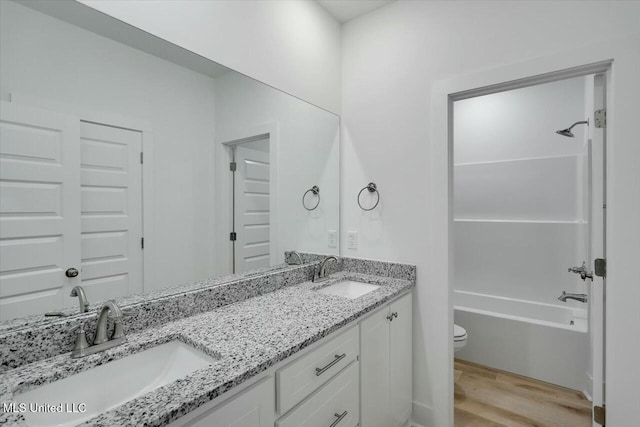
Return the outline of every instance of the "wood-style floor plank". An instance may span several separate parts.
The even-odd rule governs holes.
[[[455,394],[455,427],[589,427],[591,423],[591,404],[582,393],[577,391],[464,361],[455,360],[456,373]]]

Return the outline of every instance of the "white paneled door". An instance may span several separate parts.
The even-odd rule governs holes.
[[[68,277],[64,274],[68,268],[80,268],[80,175],[79,118],[38,109],[2,102],[0,117],[0,321],[62,307],[68,302],[70,289],[81,281],[79,277]]]
[[[142,166],[140,158],[142,147],[142,136],[140,132],[102,125],[82,122],[81,127],[81,246],[82,266],[81,283],[90,300],[103,300],[142,291]]]
[[[268,150],[260,150],[240,145],[235,147],[235,158],[236,166],[234,194],[234,228],[237,238],[234,245],[235,273],[269,266],[271,255],[270,228],[270,167]],[[263,143],[268,147],[268,141]]]
[[[117,297],[142,290],[142,167],[141,163],[142,137],[140,132],[105,125],[83,122],[78,117],[2,102],[0,156],[0,319],[4,320],[78,305],[76,300],[69,295],[72,286],[83,285],[90,302]],[[67,277],[67,270],[73,268],[81,272],[75,277]]]

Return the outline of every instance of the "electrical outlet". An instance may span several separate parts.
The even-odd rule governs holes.
[[[335,230],[329,230],[328,233],[328,247],[331,248],[336,248],[337,246],[337,231]]]
[[[350,249],[354,249],[354,250],[358,248],[358,233],[355,231],[350,231],[352,232],[347,232],[347,248]]]

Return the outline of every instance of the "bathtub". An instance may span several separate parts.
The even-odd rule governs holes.
[[[467,346],[455,354],[457,358],[577,390],[589,393],[590,386],[587,377],[589,358],[589,341],[587,315],[586,309],[527,301],[463,291],[454,291],[454,311],[455,323],[465,328],[468,334]]]

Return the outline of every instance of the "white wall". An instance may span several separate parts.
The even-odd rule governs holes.
[[[277,199],[277,252],[278,262],[284,262],[284,251],[295,250],[307,252],[338,254],[339,247],[328,247],[328,230],[339,230],[339,117],[237,73],[227,73],[215,79],[216,89],[216,143],[220,144],[238,139],[237,135],[251,136],[252,130],[266,124],[274,127],[278,132],[270,138],[270,147],[277,155],[277,188],[271,188]],[[320,188],[320,205],[313,211],[306,211],[302,205],[302,195],[315,184]],[[216,257],[218,263],[228,266],[227,254],[219,253]],[[229,230],[223,226],[219,234],[221,238]],[[218,209],[226,210],[229,206],[221,205]],[[224,217],[224,212],[219,212],[218,218]],[[309,203],[316,201],[310,198]]]
[[[557,300],[562,291],[583,293],[588,290],[578,276],[567,272],[568,267],[581,265],[588,255],[583,245],[586,219],[582,203],[589,199],[586,180],[582,173],[587,156],[586,125],[574,127],[575,138],[562,137],[555,132],[585,118],[585,77],[571,79],[465,99],[454,102],[454,276],[455,289],[562,306],[586,307],[582,304],[570,300],[564,303]]]
[[[431,141],[432,88],[437,81],[569,50],[575,47],[590,48],[593,43],[617,35],[638,32],[639,2],[443,2],[397,1],[343,26],[343,100],[342,105],[343,167],[342,230],[360,230],[359,250],[348,250],[343,242],[343,254],[416,263],[419,268],[414,323],[414,417],[420,424],[443,427],[451,425],[452,375],[448,370],[451,332],[445,329],[449,315],[447,282],[432,279],[448,265],[434,265],[430,260],[435,251],[447,251],[446,231],[433,227],[432,203],[442,203],[442,198],[435,200],[436,190],[447,182],[430,182],[431,158],[447,148],[435,149]],[[636,368],[639,343],[632,343],[629,348],[611,346],[608,354],[628,376],[609,371],[608,417],[612,425],[635,425],[640,411],[633,401],[640,378],[628,374]],[[632,198],[630,212],[638,212],[640,180],[633,173],[631,163],[640,161],[634,145],[627,144],[625,150],[629,155],[622,159],[617,185]],[[385,205],[373,215],[362,214],[353,201],[359,189],[370,180],[377,181]],[[640,232],[629,215],[619,211],[617,215],[628,227],[629,253],[618,253],[618,266],[629,266],[640,251]],[[636,62],[620,58],[617,63],[618,90],[638,94],[638,82],[631,77]],[[629,123],[640,114],[628,95],[620,103],[632,110],[619,112],[619,123]],[[614,302],[635,322],[639,319],[629,299]],[[631,136],[629,127],[617,136]],[[630,288],[625,291],[637,296],[637,291]]]
[[[181,1],[177,0],[145,1],[140,0],[114,1],[79,0],[83,3],[114,17],[235,70],[326,109],[338,113],[340,108],[340,24],[313,0],[273,0],[267,1],[253,0]]]
[[[213,225],[208,215],[212,212],[213,190],[214,86],[213,79],[107,39],[12,2],[1,1],[0,50],[1,99],[8,100],[10,92],[18,92],[107,112],[148,120],[154,130],[154,180],[155,194],[153,207],[155,222],[153,267],[156,280],[154,287],[200,280],[213,275]]]

